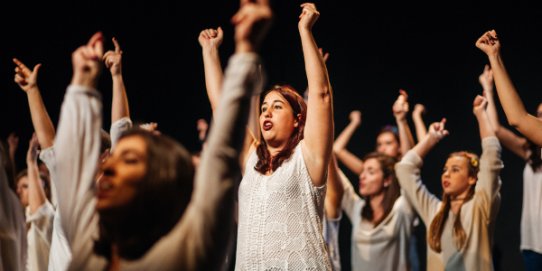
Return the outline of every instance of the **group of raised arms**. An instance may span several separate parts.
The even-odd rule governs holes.
[[[475,43],[488,56],[489,62],[478,79],[484,91],[472,99],[472,112],[478,125],[482,154],[454,150],[446,157],[441,175],[442,194],[439,198],[425,187],[420,174],[424,158],[448,133],[445,118],[426,126],[423,119],[424,105],[415,105],[412,115],[417,142],[410,129],[408,93],[401,89],[391,109],[397,123],[384,126],[377,136],[375,150],[359,158],[346,148],[362,119],[361,111],[353,111],[345,129],[335,138],[333,92],[326,65],[329,54],[320,50],[312,32],[321,13],[313,2],[301,4],[298,25],[307,83],[304,96],[290,85],[267,83],[259,49],[274,17],[268,0],[243,1],[233,17],[235,50],[223,72],[219,49],[225,34],[221,27],[202,30],[198,38],[202,51],[206,89],[213,115],[212,121],[198,120],[197,130],[202,151],[194,155],[174,139],[158,131],[156,122],[134,125],[130,117],[130,109],[122,69],[122,52],[119,40],[112,38],[114,49],[104,50],[105,37],[99,31],[71,54],[72,78],[66,90],[56,128],[47,112],[38,83],[40,64],[29,66],[14,57],[14,81],[27,96],[34,131],[26,156],[27,169],[17,172],[13,166],[19,138],[12,134],[0,150],[0,271],[39,270],[265,270],[341,270],[339,227],[343,211],[352,224],[350,247],[351,270],[421,270],[420,261],[426,261],[427,270],[493,270],[493,233],[501,201],[501,144],[525,160],[523,205],[521,225],[521,248],[527,270],[542,270],[542,158],[542,103],[536,117],[527,113],[504,66],[500,51],[500,42],[494,29],[485,33]],[[108,133],[102,128],[102,96],[97,88],[102,68],[108,69],[112,79],[111,126]],[[420,222],[427,228],[427,259],[419,259],[414,232]],[[500,124],[495,103],[494,86],[510,125],[525,137],[520,136]],[[357,192],[341,167],[359,176]]]

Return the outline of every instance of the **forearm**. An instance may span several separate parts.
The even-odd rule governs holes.
[[[336,160],[333,156],[329,163],[328,170],[328,176],[326,192],[325,205],[326,215],[330,218],[339,218],[341,211],[341,203],[344,192],[344,188],[340,179],[338,165]]]
[[[359,125],[351,122],[340,134],[337,138],[334,143],[333,148],[335,152],[339,152],[341,150],[345,149],[348,143]]]
[[[62,107],[59,123],[58,134],[55,140],[56,170],[57,176],[58,207],[60,211],[62,223],[68,243],[73,244],[78,234],[82,233],[88,227],[92,227],[90,223],[94,213],[87,210],[93,208],[92,204],[95,199],[93,186],[99,158],[100,132],[102,126],[101,109],[102,111],[101,96],[95,89],[79,85],[70,85],[67,89]]]
[[[437,144],[437,140],[430,136],[427,136],[421,140],[412,150],[422,159],[426,156],[433,147]]]
[[[113,123],[123,118],[130,118],[129,105],[126,90],[122,74],[118,74],[116,75],[112,75],[113,89],[111,120]]]
[[[404,154],[414,146],[414,141],[410,128],[406,119],[407,118],[403,119],[396,119],[396,121],[398,129],[400,142],[401,153]]]
[[[511,125],[516,127],[521,125],[522,121],[526,118],[528,114],[522,102],[512,81],[507,72],[501,57],[500,54],[494,56],[490,56],[489,59],[494,76],[495,84],[502,107],[506,114],[508,121]]]
[[[487,114],[485,111],[484,111],[477,113],[476,116],[478,123],[480,135],[480,138],[483,139],[491,136],[495,136],[495,133],[493,127],[492,127]]]
[[[352,172],[357,175],[361,174],[363,167],[363,161],[355,155],[346,149],[342,149],[340,150],[335,152],[335,155],[339,161],[343,164]]]
[[[222,69],[218,50],[213,48],[213,49],[206,50],[204,49],[202,53],[203,55],[204,70],[205,76],[205,83],[207,92],[213,113],[216,109],[221,93],[223,77],[223,73]]]
[[[43,102],[39,89],[37,87],[31,89],[27,91],[27,96],[32,122],[33,126],[37,136],[39,142],[42,149],[50,147],[53,145],[55,137],[55,129],[53,124],[50,118]]]
[[[331,90],[327,70],[323,59],[318,49],[318,47],[310,30],[300,29],[300,33],[304,58],[306,74],[307,75],[309,94],[309,98],[316,95],[319,97],[331,96]]]
[[[419,116],[415,115],[414,117],[413,115],[413,120],[415,127],[416,134],[418,142],[422,140],[426,136],[427,132],[427,129],[423,119],[422,116]]]
[[[28,199],[30,211],[30,214],[34,214],[46,201],[46,196],[42,186],[41,181],[39,177],[39,170],[36,161],[31,162],[27,162],[28,178],[29,183],[28,190]]]

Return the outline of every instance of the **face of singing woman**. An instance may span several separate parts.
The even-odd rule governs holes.
[[[444,193],[453,197],[461,197],[467,194],[471,185],[475,185],[477,179],[473,176],[469,176],[469,161],[466,157],[457,155],[451,157],[446,161],[441,178],[442,185]]]
[[[137,194],[139,185],[147,173],[147,147],[145,141],[140,136],[134,135],[121,138],[110,157],[102,164],[102,168],[103,174],[97,183],[97,201],[96,208],[98,211],[114,209],[124,207],[130,204]]]
[[[392,132],[384,132],[377,136],[377,142],[376,151],[380,153],[385,154],[392,157],[399,157],[400,153],[400,145],[395,136]]]
[[[389,186],[391,180],[387,179],[384,179],[384,173],[382,170],[380,162],[375,158],[368,158],[363,164],[362,172],[359,177],[359,192],[363,197],[367,197],[377,195],[383,192],[385,187]]]
[[[275,91],[271,91],[266,96],[261,105],[261,111],[259,119],[262,136],[268,145],[273,146],[281,146],[286,143],[300,122],[294,117],[293,109],[285,98],[279,93]]]

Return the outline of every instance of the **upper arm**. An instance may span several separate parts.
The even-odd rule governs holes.
[[[400,162],[396,164],[395,169],[402,190],[402,194],[406,197],[410,204],[417,212],[426,223],[431,221],[431,217],[436,211],[440,202],[435,196],[428,191],[426,187],[422,184],[421,180],[419,167],[414,163],[412,163],[411,159],[420,159],[412,157],[415,152],[409,151]]]
[[[491,212],[493,203],[498,197],[501,184],[500,177],[500,172],[504,166],[501,158],[501,148],[498,140],[494,137],[488,137],[482,140],[482,146],[483,152],[480,161],[480,167],[478,175],[478,180],[475,188],[476,192],[482,196],[483,202],[483,208],[487,213],[488,217],[491,217]]]

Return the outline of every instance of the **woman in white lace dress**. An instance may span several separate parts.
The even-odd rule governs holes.
[[[289,86],[276,86],[262,95],[259,119],[260,142],[250,144],[243,159],[244,176],[239,189],[239,220],[236,265],[236,270],[330,270],[331,266],[322,233],[322,223],[326,184],[327,167],[330,160],[333,136],[332,103],[332,94],[326,67],[312,34],[312,27],[320,14],[313,3],[301,4],[302,10],[298,26],[302,44],[309,91],[308,106],[298,93]]]

